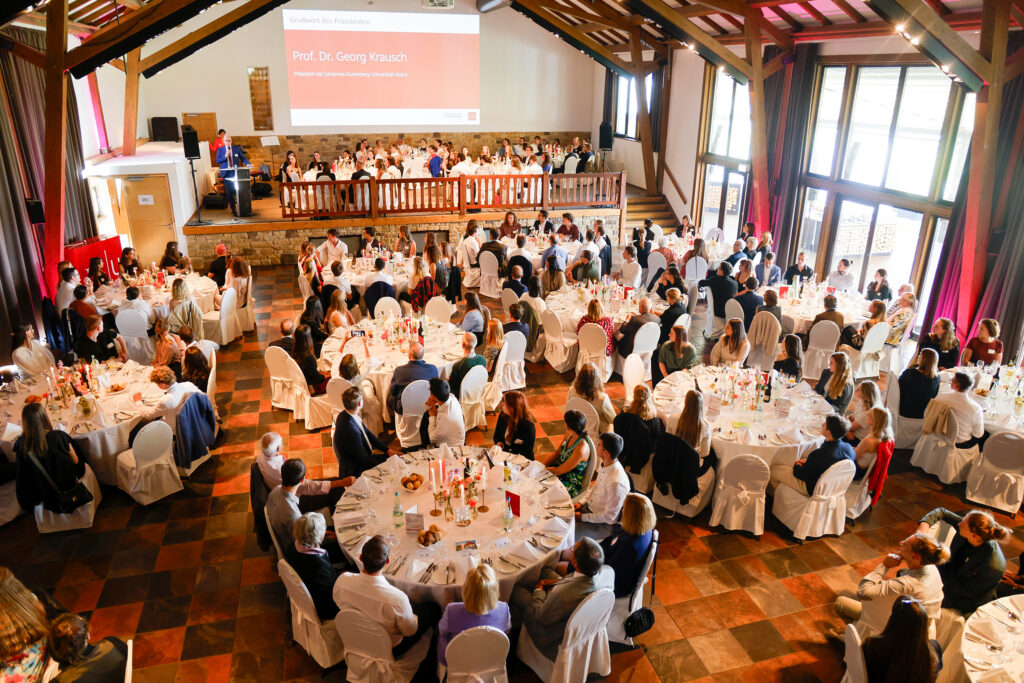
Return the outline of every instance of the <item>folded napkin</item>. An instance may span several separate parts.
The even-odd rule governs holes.
[[[542,463],[535,461],[533,461],[522,470],[523,475],[530,478],[538,478],[546,469]]]
[[[750,428],[743,428],[739,433],[740,438],[741,442],[749,445],[753,445],[756,440],[755,436],[753,432]]]
[[[793,444],[800,443],[803,439],[798,429],[796,428],[786,428],[778,432],[779,437],[788,442]]]
[[[356,510],[352,511],[346,511],[336,512],[334,515],[334,522],[336,527],[344,527],[358,522],[365,521],[366,515],[365,511],[361,510]]]
[[[565,506],[571,506],[571,499],[568,494],[567,490],[561,487],[552,487],[545,495],[546,503],[548,507]]]
[[[424,559],[412,558],[407,564],[406,575],[409,581],[418,581],[420,577],[425,570],[429,566],[430,562]]]
[[[368,482],[363,478],[359,478],[352,486],[348,487],[347,492],[360,495],[368,495],[370,490]]]
[[[7,423],[4,427],[2,431],[0,431],[0,440],[13,442],[22,434],[22,430],[20,426],[12,423]]]
[[[338,539],[341,545],[345,546],[349,553],[358,556],[358,550],[369,537],[361,530],[352,530],[338,534]]]
[[[478,566],[479,560],[477,556],[473,555],[457,555],[454,561],[455,575],[455,581],[460,585],[464,582],[469,571]]]
[[[1012,683],[1015,681],[1006,670],[1001,667],[997,667],[988,670],[981,674],[974,677],[975,683]]]
[[[410,469],[408,465],[397,455],[393,455],[388,458],[386,467],[382,469],[398,478],[407,475]]]
[[[551,535],[562,535],[568,530],[568,522],[556,516],[544,521],[544,522],[541,526],[541,531],[550,532]]]
[[[531,565],[541,558],[542,554],[537,551],[527,541],[521,541],[510,553],[517,563]]]
[[[989,617],[978,616],[970,620],[969,632],[978,637],[995,645],[1002,645],[1002,636],[996,622]],[[998,607],[993,609],[998,611]]]

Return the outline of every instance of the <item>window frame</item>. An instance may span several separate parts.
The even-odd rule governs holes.
[[[641,142],[639,123],[639,111],[632,112],[628,95],[626,99],[627,107],[626,118],[628,130],[629,117],[633,116],[636,135],[632,136],[617,132],[618,104],[618,99],[620,80],[628,78],[622,74],[610,69],[606,71],[604,111],[605,119],[612,127],[613,138],[637,142]],[[652,140],[652,148],[655,153],[660,152],[660,131],[662,95],[663,91],[664,68],[660,66],[645,76],[651,78],[651,95],[648,102]],[[635,81],[631,75],[629,79]]]

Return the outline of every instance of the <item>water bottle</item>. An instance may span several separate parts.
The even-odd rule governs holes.
[[[506,502],[502,517],[503,529],[506,533],[511,532],[514,517],[511,508],[510,500],[506,495]]]
[[[394,527],[397,529],[403,527],[404,523],[404,513],[398,492],[396,490],[395,495],[395,500],[393,510]]]

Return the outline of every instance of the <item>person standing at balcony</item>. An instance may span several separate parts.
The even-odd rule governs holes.
[[[431,144],[429,148],[430,155],[428,161],[428,167],[432,178],[443,177],[443,165],[444,159],[438,154],[438,146],[435,144]]]

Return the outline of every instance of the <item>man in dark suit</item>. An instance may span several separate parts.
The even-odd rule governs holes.
[[[503,284],[503,289],[508,289],[514,292],[517,297],[521,297],[527,290],[527,286],[522,281],[523,274],[522,269],[519,265],[511,267],[509,278]]]
[[[820,321],[827,320],[833,322],[838,326],[841,331],[845,326],[845,322],[843,314],[836,310],[838,301],[834,295],[829,294],[824,297],[823,302],[825,309],[824,311],[816,315],[812,323],[811,328]]]
[[[744,243],[737,239],[732,246],[733,252],[724,261],[735,267],[742,260],[748,256],[744,250]]]
[[[275,346],[281,348],[290,355],[294,346],[294,340],[293,336],[294,326],[294,321],[290,319],[284,319],[280,324],[281,338],[270,343],[269,346]]]
[[[673,287],[666,291],[666,299],[670,304],[668,308],[660,314],[661,328],[659,339],[659,345],[669,340],[672,328],[679,317],[687,312],[687,308],[683,303],[681,293],[678,289]]]
[[[507,260],[507,246],[499,241],[499,234],[496,229],[490,228],[488,232],[490,239],[480,247],[480,253],[487,252],[491,252],[495,257],[498,263],[498,268],[499,276],[503,276],[506,272]]]
[[[539,210],[537,220],[534,221],[533,228],[536,230],[546,234],[554,232],[554,223],[548,219],[549,214],[547,210]]]
[[[380,248],[380,242],[375,236],[375,230],[373,226],[366,226],[363,230],[359,248],[357,254],[364,255],[364,252],[368,249],[376,249]]]
[[[616,334],[617,341],[616,349],[620,356],[626,358],[632,353],[636,334],[644,324],[650,322],[659,323],[660,319],[650,312],[651,304],[649,297],[642,297],[638,303],[638,313],[633,315],[620,329]]]
[[[744,312],[744,325],[746,330],[749,331],[753,319],[757,311],[758,307],[764,304],[764,299],[756,291],[759,285],[758,281],[756,277],[750,276],[744,284],[744,289],[734,297],[740,304]]]
[[[522,333],[527,340],[529,340],[530,334],[530,329],[528,325],[522,321],[524,304],[516,303],[509,306],[509,321],[503,325],[503,335],[513,331]]]
[[[798,460],[792,465],[782,463],[772,466],[769,487],[773,494],[779,485],[786,485],[804,495],[812,495],[820,477],[834,464],[844,459],[855,460],[856,456],[853,447],[841,439],[850,428],[850,422],[840,415],[832,414],[827,416],[821,430],[825,440],[821,446],[811,452],[806,458]]]
[[[410,344],[409,355],[409,362],[396,368],[393,374],[387,395],[387,405],[392,412],[398,415],[402,414],[401,395],[405,388],[411,383],[418,380],[429,380],[440,376],[436,367],[423,361],[424,347],[418,343]]]
[[[714,305],[714,315],[718,318],[725,318],[725,305],[727,300],[733,298],[738,290],[738,283],[730,277],[732,273],[732,266],[723,260],[719,265],[716,274],[698,282],[700,288],[709,287],[711,291]]]
[[[806,265],[806,256],[805,252],[798,252],[797,263],[789,266],[784,273],[783,279],[790,285],[799,284],[799,280],[810,281],[813,276],[813,270],[810,266]]]
[[[235,180],[238,168],[245,168],[251,165],[240,146],[233,146],[231,135],[224,135],[224,146],[217,149],[216,160],[220,168],[219,174],[223,181],[226,194],[232,213],[236,213],[236,187]]]
[[[361,476],[363,472],[374,467],[384,461],[388,455],[400,453],[398,449],[389,449],[378,437],[365,427],[361,417],[363,402],[361,390],[357,387],[351,387],[343,393],[342,401],[345,410],[340,413],[335,424],[335,433],[333,439],[333,448],[339,467],[339,477]]]

